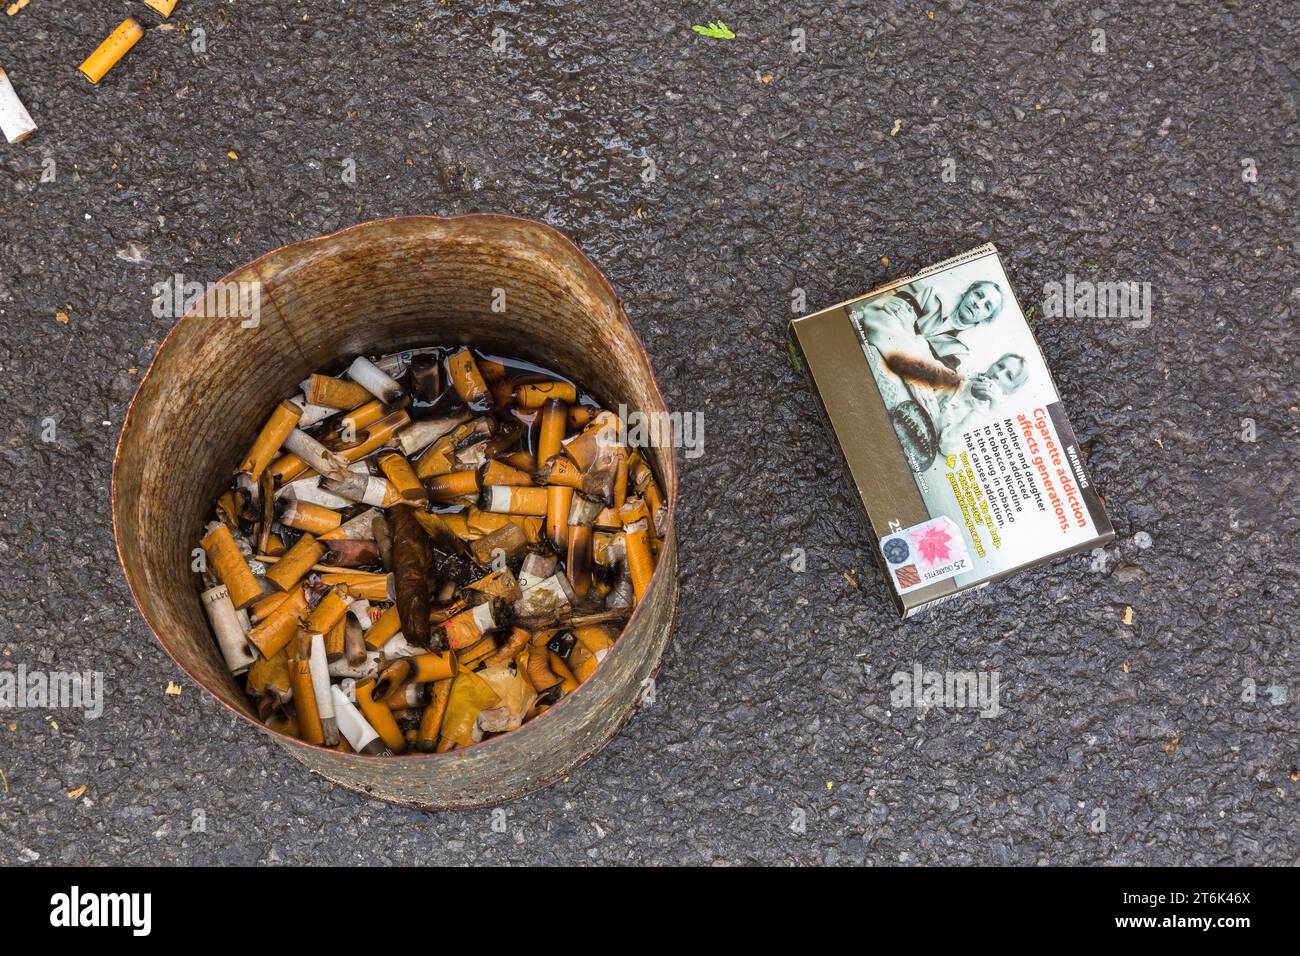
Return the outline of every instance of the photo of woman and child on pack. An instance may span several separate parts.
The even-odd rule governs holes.
[[[1005,413],[1006,398],[1019,392],[1033,376],[1046,381],[1046,370],[996,256],[985,256],[912,281],[847,307],[909,463],[917,474],[965,448],[963,435]]]

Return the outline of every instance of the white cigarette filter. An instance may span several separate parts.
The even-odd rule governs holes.
[[[338,743],[339,726],[333,698],[330,692],[331,686],[326,648],[323,634],[313,634],[311,638],[309,665],[312,686],[327,747]]]
[[[300,458],[310,467],[328,477],[340,479],[350,474],[347,460],[325,448],[320,442],[300,429],[295,428],[284,441],[282,447]]]
[[[318,475],[311,478],[297,480],[287,484],[275,493],[276,499],[296,500],[318,505],[333,510],[343,510],[354,504],[350,500],[321,489],[320,484],[321,477]]]
[[[19,143],[37,130],[36,125],[18,97],[5,71],[0,68],[0,127],[9,143]]]
[[[387,403],[400,398],[403,392],[402,387],[395,379],[364,357],[358,357],[347,370],[346,376],[363,387],[381,401]]]
[[[380,669],[380,665],[384,655],[377,651],[367,651],[364,660],[359,664],[354,665],[349,663],[345,657],[329,663],[328,668],[329,674],[334,677],[360,679],[378,676]]]
[[[405,638],[403,633],[399,631],[390,638],[380,649],[385,657],[390,661],[404,657],[411,657],[428,652],[428,648],[420,648],[410,644]]]
[[[333,415],[337,414],[339,410],[327,406],[312,403],[306,400],[305,396],[296,396],[288,400],[302,409],[302,415],[297,424],[299,428],[304,429],[316,424]]]
[[[374,729],[365,719],[355,705],[351,703],[340,688],[336,685],[331,685],[330,689],[339,730],[356,753],[371,755],[391,755],[389,748],[384,744]]]
[[[365,599],[353,600],[349,607],[349,612],[353,617],[363,632],[367,631],[372,627],[373,623],[370,617],[370,602]]]
[[[243,674],[256,660],[256,653],[247,640],[246,631],[241,625],[239,613],[235,609],[225,585],[219,585],[202,592],[202,602],[226,663],[233,675]]]
[[[461,414],[433,419],[417,420],[399,434],[397,440],[404,454],[409,457],[414,455],[470,419],[471,415],[468,411]]]

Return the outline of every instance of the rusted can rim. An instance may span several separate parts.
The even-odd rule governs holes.
[[[610,295],[650,373],[650,385],[661,406],[667,408],[645,346],[623,307],[622,300],[601,269],[568,236],[547,223],[516,216],[494,213],[469,213],[451,217],[428,215],[399,216],[359,223],[326,235],[313,237],[273,249],[225,274],[220,281],[229,281],[232,275],[259,267],[272,258],[292,251],[305,252],[312,246],[392,224],[412,223],[448,224],[469,221],[490,221],[515,223],[548,232],[568,246],[592,269],[604,291]],[[118,476],[123,450],[123,439],[138,398],[164,349],[189,315],[182,315],[164,337],[141,378],[124,416],[114,454],[110,492],[115,549],[134,604],[156,641],[179,669],[220,705],[271,738],[299,747],[337,756],[337,749],[311,744],[273,729],[214,694],[176,657],[158,635],[158,627],[144,609],[127,572],[119,534]],[[507,799],[516,799],[550,785],[603,748],[628,724],[637,708],[631,708],[616,730],[588,752],[579,756],[566,768]],[[491,746],[499,740],[520,733],[562,709],[568,700],[584,691],[581,687],[516,730],[473,745],[473,749]],[[675,469],[667,476],[668,538],[675,544],[678,481]],[[350,753],[346,756],[372,762],[433,758],[456,759],[462,751],[449,751],[441,754],[411,753],[391,757]],[[658,674],[672,641],[671,621],[668,637],[651,676]],[[662,563],[656,567],[648,588],[663,588]],[[638,603],[622,628],[626,632],[642,612],[644,601]],[[345,784],[338,785],[376,799],[385,798]],[[497,805],[505,800],[463,806],[465,810]],[[384,801],[423,810],[419,804]],[[616,640],[610,654],[619,653],[620,643]],[[669,448],[669,455],[675,455],[677,449]]]

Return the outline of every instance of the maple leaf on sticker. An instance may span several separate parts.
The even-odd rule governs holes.
[[[952,538],[948,531],[939,526],[932,526],[914,540],[923,561],[930,565],[949,559],[951,555],[948,545]]]

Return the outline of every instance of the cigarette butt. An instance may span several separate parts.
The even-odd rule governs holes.
[[[248,453],[240,464],[238,471],[248,473],[253,481],[257,481],[268,466],[289,434],[294,430],[302,416],[302,409],[289,400],[280,403],[262,428]]]
[[[320,537],[338,528],[341,523],[341,516],[338,512],[307,502],[292,500],[282,514],[280,520],[285,525]]]
[[[328,673],[332,677],[359,679],[378,676],[381,665],[386,659],[384,654],[376,650],[367,651],[363,650],[356,662],[349,662],[346,657],[328,662]]]
[[[388,444],[399,430],[409,425],[411,421],[409,413],[401,408],[386,415],[366,427],[366,440],[342,453],[347,462],[359,461],[377,449]]]
[[[264,620],[282,603],[291,596],[285,592],[277,592],[256,600],[247,610],[253,623],[258,623]]]
[[[363,599],[374,602],[392,601],[392,584],[391,575],[365,572],[326,572],[321,574],[321,582],[327,584],[336,584],[353,600]]]
[[[285,438],[282,446],[289,452],[297,456],[310,468],[329,478],[338,479],[346,478],[350,473],[348,469],[349,460],[341,454],[330,451],[320,442],[300,429],[294,427]]]
[[[352,666],[358,666],[366,660],[366,645],[364,636],[365,631],[355,618],[349,618],[345,626],[344,657],[347,663]],[[353,609],[359,604],[367,602],[354,602]]]
[[[532,636],[530,632],[522,628],[513,627],[505,642],[491,655],[484,662],[486,666],[492,666],[508,663],[516,659],[521,651],[527,647]]]
[[[480,487],[477,470],[466,470],[437,476],[426,480],[425,485],[429,497],[432,501],[443,503],[453,501],[458,498],[478,493]]]
[[[36,131],[37,127],[16,93],[5,71],[0,68],[0,127],[9,143],[17,143],[25,139]]]
[[[537,475],[540,482],[549,486],[560,485],[576,489],[582,486],[583,473],[568,455],[561,453],[548,458],[538,471]]]
[[[246,675],[246,687],[254,696],[269,696],[275,698],[274,703],[281,703],[292,693],[292,686],[289,672],[287,652],[282,648],[278,652],[268,657],[261,658],[252,665]]]
[[[320,539],[327,542],[342,541],[358,541],[373,540],[374,530],[374,519],[382,513],[376,508],[372,507],[332,529],[319,534]]]
[[[224,658],[232,675],[244,674],[257,660],[256,652],[250,647],[244,628],[240,622],[239,615],[230,598],[227,587],[223,584],[203,591],[202,602]]]
[[[518,659],[523,662],[525,673],[529,681],[538,692],[542,692],[562,683],[562,678],[550,667],[550,657],[544,643],[540,646],[536,644],[521,652]]]
[[[401,629],[400,616],[395,605],[383,612],[365,633],[365,643],[371,647],[377,648],[381,647]]]
[[[386,756],[392,753],[379,735],[362,714],[337,685],[331,685],[330,689],[340,733],[346,738],[350,747],[359,754]]]
[[[297,633],[301,619],[307,614],[309,607],[303,588],[299,587],[289,592],[287,598],[269,615],[260,623],[249,631],[248,639],[265,658],[273,657],[290,642]]]
[[[551,485],[546,490],[546,536],[555,550],[562,551],[568,546],[568,520],[569,508],[573,500],[573,489],[565,485]]]
[[[469,348],[463,348],[446,359],[448,378],[460,399],[471,408],[478,410],[486,408],[490,401],[489,389]]]
[[[309,402],[341,410],[351,410],[372,400],[372,394],[357,383],[314,373],[308,381],[305,393]],[[360,428],[365,426],[353,424],[353,428]],[[382,403],[376,402],[377,407],[382,409]]]
[[[393,414],[383,402],[373,398],[366,392],[367,401],[354,409],[340,419],[340,426],[338,431],[331,433],[330,438],[340,438],[346,428],[354,432],[359,432],[380,421],[387,415]],[[360,389],[355,383],[342,383],[350,387]]]
[[[427,683],[453,677],[456,671],[456,661],[452,651],[420,654],[408,659],[412,668],[410,679],[417,683]]]
[[[346,478],[340,479],[322,478],[320,487],[323,491],[346,499],[350,502],[362,503],[374,507],[389,507],[403,500],[397,489],[385,478],[355,473],[350,473]]]
[[[503,380],[509,375],[509,369],[504,363],[488,358],[480,358],[476,360],[480,372],[487,384],[493,384]]]
[[[505,485],[484,487],[480,499],[479,506],[488,512],[538,516],[545,516],[548,512],[548,489],[536,486],[524,487]]]
[[[556,554],[550,553],[533,552],[528,554],[522,563],[517,578],[521,588],[527,590],[536,586],[553,575],[558,562]]]
[[[177,0],[145,0],[146,5],[157,12],[164,17],[169,17],[176,7]]]
[[[497,626],[491,601],[460,613],[439,625],[444,629],[449,648],[458,651],[477,643],[487,632]]]
[[[475,670],[490,656],[496,651],[495,641],[489,636],[484,636],[468,647],[456,653],[457,665],[460,669]]]
[[[491,565],[498,551],[507,562],[513,561],[525,553],[529,543],[528,538],[521,526],[509,521],[499,528],[470,543],[469,548],[471,555],[478,564],[486,566]]]
[[[616,510],[622,507],[626,501],[629,476],[629,460],[630,456],[626,447],[622,447],[621,453],[618,457],[618,464],[613,491],[612,508]]]
[[[428,501],[428,494],[411,464],[401,453],[391,453],[379,457],[379,467],[401,498],[410,503],[420,505]]]
[[[581,405],[572,405],[568,410],[566,418],[566,422],[568,429],[573,430],[583,429],[591,422],[596,412],[590,407]]]
[[[223,524],[214,528],[200,543],[205,553],[208,565],[228,589],[230,599],[237,610],[245,608],[263,596],[263,591],[227,526]]]
[[[503,567],[467,584],[467,589],[485,594],[492,598],[497,598],[511,604],[519,600],[522,596],[522,591],[515,576],[508,567]]]
[[[87,57],[80,67],[82,74],[94,84],[98,84],[103,77],[143,35],[144,31],[140,24],[133,18],[128,17]]]
[[[438,752],[443,752],[454,746],[468,746],[476,742],[475,732],[478,715],[481,710],[495,706],[500,702],[499,696],[485,681],[472,672],[462,671],[453,680],[448,702],[441,725]]]
[[[516,406],[526,409],[541,408],[547,400],[554,399],[570,404],[576,402],[577,397],[576,390],[572,384],[565,382],[550,381],[520,385],[513,391]]]
[[[271,475],[281,485],[297,479],[314,477],[318,474],[308,467],[306,463],[297,455],[288,453],[274,460],[269,469]]]
[[[415,748],[422,752],[433,752],[436,746],[442,721],[445,714],[453,682],[452,678],[436,682],[432,687],[430,703],[425,707],[417,734]]]
[[[546,648],[533,648],[534,652],[546,651],[548,658],[548,662],[551,670],[561,678],[561,691],[567,694],[578,688],[579,682],[566,663],[558,654]]]
[[[436,441],[419,459],[416,465],[417,476],[422,479],[429,479],[448,474],[457,466],[457,460],[454,443],[450,436],[444,436]]]
[[[667,508],[664,499],[657,483],[652,475],[644,490],[644,499],[648,515],[650,533],[656,537],[662,537],[666,531]]]
[[[629,568],[636,597],[638,604],[642,601],[653,575],[654,563],[650,548],[647,521],[643,518],[633,522],[625,527],[625,538]]]
[[[350,618],[346,616],[338,621],[324,636],[326,654],[329,661],[340,659],[345,655],[345,639],[346,631]]]
[[[566,566],[566,572],[575,593],[579,598],[585,597],[592,585],[592,543],[593,529],[590,524],[572,524],[569,529]]]
[[[281,591],[287,591],[299,583],[324,552],[325,548],[309,533],[305,533],[292,548],[270,567],[265,576],[272,585]]]
[[[409,456],[413,456],[451,432],[460,425],[470,420],[472,414],[467,411],[455,415],[432,419],[426,419],[414,422],[402,431],[398,438],[398,443],[403,453]]]
[[[347,613],[349,601],[344,598],[338,587],[332,587],[325,595],[307,617],[304,622],[305,629],[314,634],[325,634],[341,621]]]
[[[570,651],[567,663],[576,680],[580,683],[585,683],[594,671],[599,662],[589,650],[581,644],[575,644]]]
[[[545,463],[562,450],[567,421],[567,404],[559,399],[550,399],[543,403],[536,452],[537,461]]]
[[[486,463],[481,470],[479,478],[481,486],[499,485],[522,486],[532,486],[534,483],[531,475],[524,471],[515,468],[498,460],[491,460]]]
[[[347,377],[384,403],[394,402],[403,396],[403,390],[400,384],[380,368],[363,356],[355,359],[346,372]]]
[[[299,736],[306,742],[319,745],[324,744],[325,740],[315,693],[313,689],[310,664],[307,660],[295,659],[289,663],[290,678],[294,697],[294,703],[299,729]]]
[[[355,689],[358,707],[366,720],[393,753],[398,754],[404,752],[406,745],[405,739],[397,725],[391,710],[383,701],[374,699],[372,695],[376,682],[373,678],[367,678],[358,682]]]

